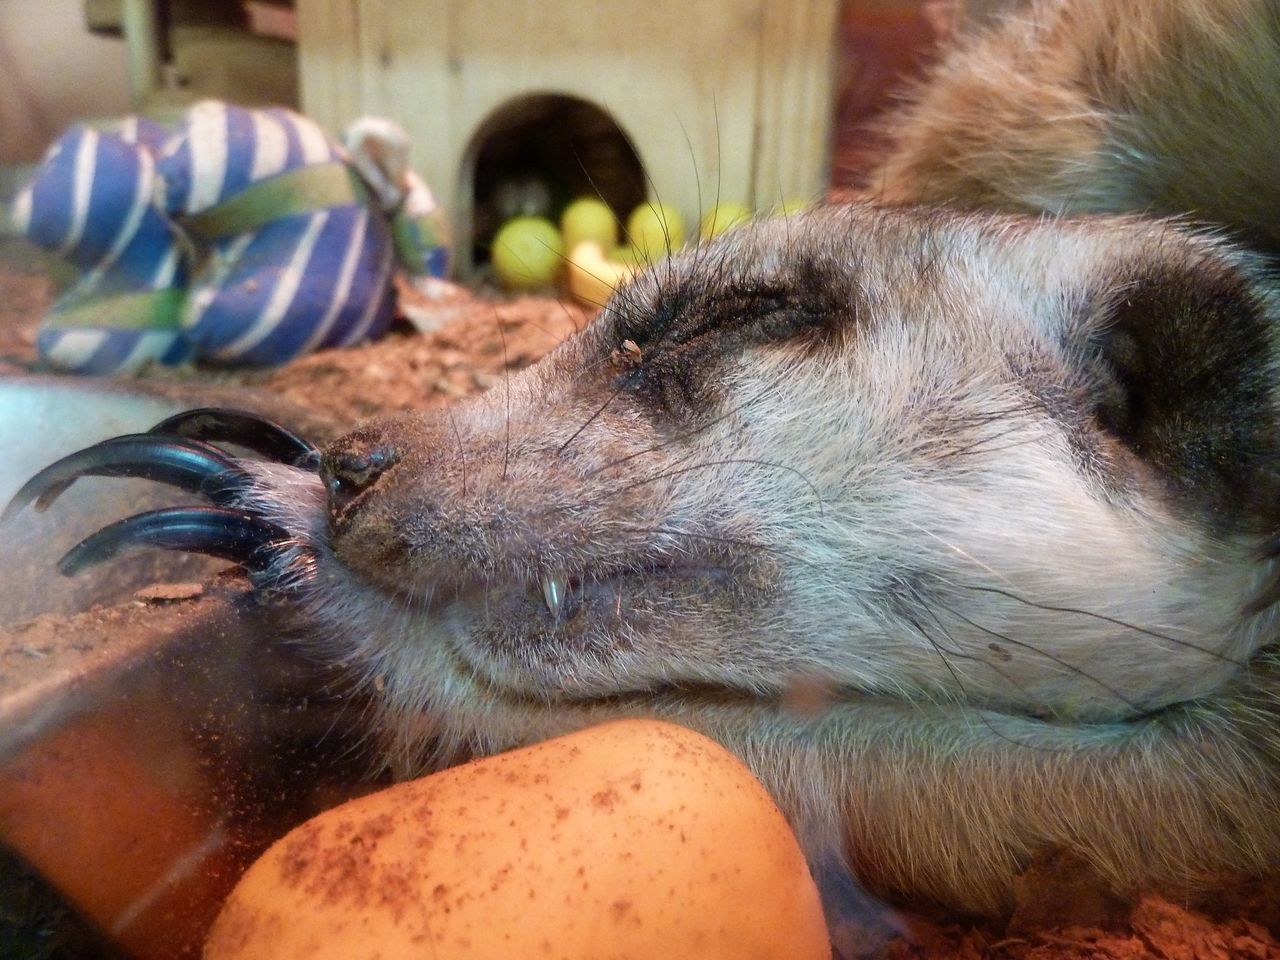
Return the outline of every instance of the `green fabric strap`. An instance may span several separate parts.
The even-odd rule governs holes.
[[[68,307],[55,309],[46,323],[52,329],[76,327],[107,327],[119,329],[177,329],[180,325],[180,314],[187,293],[179,288],[138,293],[102,295],[86,299]]]
[[[252,184],[239,193],[202,212],[178,217],[178,223],[188,232],[201,239],[210,242],[229,236],[254,231],[271,222],[287,216],[339,206],[368,203],[368,192],[356,172],[344,162],[333,162],[294,169]]]
[[[401,213],[392,218],[391,227],[393,243],[397,256],[401,264],[412,264],[415,258],[421,255],[418,228]]]
[[[400,263],[410,269],[422,269],[422,261],[427,252],[433,248],[442,245],[443,241],[430,218],[410,218],[401,211],[395,214],[391,223],[393,242]]]

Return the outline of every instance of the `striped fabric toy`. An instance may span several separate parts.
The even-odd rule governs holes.
[[[187,273],[172,223],[154,201],[158,183],[151,149],[164,142],[170,134],[164,128],[132,118],[107,127],[74,126],[52,147],[33,183],[17,197],[12,215],[16,226],[34,242],[61,255],[82,271],[79,281],[56,301],[37,335],[38,354],[53,368],[91,374],[130,373],[150,362],[179,363],[191,357],[190,345],[180,327]]]
[[[283,109],[245,110],[214,100],[192,106],[177,129],[161,137],[154,125],[131,120],[103,132],[74,128],[58,142],[14,210],[18,225],[31,239],[64,255],[86,273],[78,287],[55,305],[39,334],[40,356],[54,368],[86,373],[124,373],[150,362],[173,363],[192,357],[221,364],[278,364],[315,349],[355,344],[384,332],[394,312],[392,274],[401,251],[400,269],[443,277],[448,267],[446,231],[433,197],[424,213],[420,181],[407,170],[390,171],[376,193],[359,173],[384,153],[380,143],[365,144],[366,155],[351,155],[308,119]],[[416,247],[399,239],[406,233],[418,240]],[[145,134],[120,135],[120,130],[145,130]]]

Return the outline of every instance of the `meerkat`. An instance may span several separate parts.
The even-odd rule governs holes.
[[[371,693],[385,761],[404,777],[620,716],[655,715],[701,730],[736,751],[774,794],[815,864],[843,863],[869,891],[990,915],[1009,908],[1016,874],[1041,850],[1069,850],[1114,890],[1190,894],[1225,877],[1280,870],[1280,303],[1265,253],[1268,216],[1230,212],[1253,185],[1206,183],[1203,202],[1182,194],[1199,176],[1166,176],[1176,188],[1117,187],[1133,158],[1107,130],[1146,130],[1140,106],[1171,117],[1147,81],[1196,71],[1166,60],[1218,50],[1204,69],[1216,108],[1258,122],[1263,104],[1222,91],[1262,89],[1244,45],[1275,82],[1275,4],[1170,2],[1159,17],[1114,3],[1042,3],[971,37],[903,110],[898,145],[879,178],[880,200],[755,222],[659,263],[619,289],[595,322],[543,360],[483,396],[444,411],[377,418],[322,449],[248,415],[201,410],[72,455],[33,477],[8,508],[45,504],[86,473],[134,473],[198,490],[211,505],[154,512],[115,523],[82,542],[62,562],[69,573],[137,542],[232,558]],[[1066,215],[1100,208],[1128,210],[1199,215],[1257,242],[1255,250],[1179,218]],[[1043,65],[1040,95],[982,80]],[[1035,154],[987,168],[989,145]],[[1265,124],[1231,134],[1217,149],[1266,138]],[[1058,86],[1069,106],[1040,140]],[[1267,40],[1236,37],[1231,25],[1265,27]],[[230,457],[221,442],[257,449],[261,457]],[[1064,129],[1079,109],[1084,136]]]

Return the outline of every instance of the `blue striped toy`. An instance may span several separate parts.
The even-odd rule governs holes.
[[[192,107],[172,132],[133,118],[104,129],[76,128],[63,135],[15,206],[14,219],[30,239],[62,254],[85,273],[80,283],[55,305],[37,337],[41,357],[55,368],[84,373],[128,373],[148,362],[175,363],[191,358],[222,364],[277,364],[316,349],[354,344],[383,333],[393,316],[393,269],[443,276],[448,270],[447,235],[433,198],[424,211],[421,183],[409,170],[398,172],[399,196],[394,205],[374,196],[346,152],[309,119],[283,109],[249,110],[207,100]]]
[[[55,368],[89,374],[132,372],[151,362],[176,363],[189,359],[192,350],[180,327],[187,273],[174,226],[154,201],[158,186],[153,156],[148,148],[167,140],[168,132],[156,125],[134,119],[101,128],[80,125],[69,130],[51,149],[33,183],[17,197],[13,212],[14,224],[34,242],[65,257],[81,271],[80,280],[56,301],[37,335],[37,348],[42,359]]]

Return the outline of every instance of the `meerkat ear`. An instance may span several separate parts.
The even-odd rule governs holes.
[[[1222,250],[1203,245],[1189,248],[1179,244],[1159,251],[1162,256],[1119,265],[1088,299],[1087,352],[1098,399],[1094,411],[1099,424],[1157,472],[1180,505],[1206,513],[1212,529],[1224,533],[1236,530],[1280,530],[1280,413],[1277,354],[1277,308],[1269,280],[1259,270]]]

